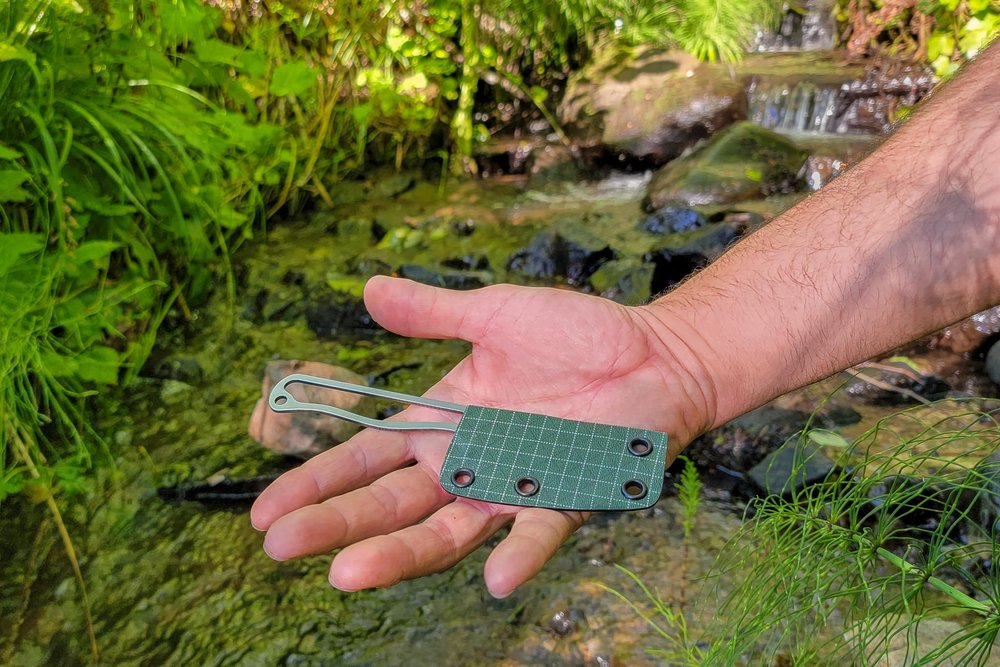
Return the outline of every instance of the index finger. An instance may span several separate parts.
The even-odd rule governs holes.
[[[405,435],[401,433],[366,429],[345,442],[308,460],[300,466],[283,474],[264,490],[254,503],[250,511],[251,525],[259,531],[266,531],[275,520],[295,510],[359,488],[413,461]]]

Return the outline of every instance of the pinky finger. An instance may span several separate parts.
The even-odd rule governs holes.
[[[492,551],[485,565],[484,578],[490,594],[498,598],[507,597],[519,586],[534,576],[590,514],[588,513],[559,511],[536,508],[528,508],[518,512],[508,536]]]

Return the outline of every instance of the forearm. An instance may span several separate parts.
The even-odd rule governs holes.
[[[867,160],[737,245],[706,269],[646,309],[690,349],[691,373],[703,381],[710,422],[717,425],[780,394],[885,351],[1000,301],[1000,178],[994,165],[1000,156],[1000,44],[995,44]]]

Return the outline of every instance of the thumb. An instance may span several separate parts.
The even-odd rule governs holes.
[[[375,321],[388,330],[404,336],[426,338],[458,338],[473,342],[480,340],[491,317],[502,305],[506,297],[502,293],[511,291],[509,286],[495,286],[466,291],[449,290],[430,286],[408,280],[383,276],[374,276],[367,282],[364,292],[365,305]]]

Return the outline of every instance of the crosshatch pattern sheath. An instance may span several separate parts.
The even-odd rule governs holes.
[[[442,467],[440,482],[444,489],[458,496],[490,502],[522,506],[587,511],[644,509],[654,505],[661,493],[667,448],[667,434],[655,431],[571,420],[529,413],[453,403],[295,373],[280,380],[269,394],[269,406],[276,412],[315,411],[373,428],[398,431],[437,430],[454,433]],[[326,404],[301,402],[289,393],[288,386],[296,383],[317,386],[463,414],[459,423],[390,421],[369,418]]]

